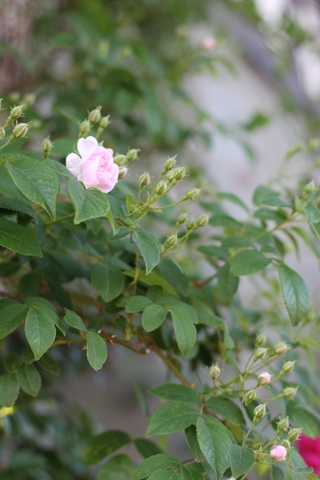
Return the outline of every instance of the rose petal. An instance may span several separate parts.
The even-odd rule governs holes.
[[[84,161],[94,150],[98,145],[98,141],[94,137],[90,136],[86,138],[81,138],[78,140],[77,147],[78,151]]]
[[[77,178],[81,171],[81,167],[80,165],[81,159],[77,154],[73,153],[72,153],[68,155],[66,159],[66,166],[69,171]]]

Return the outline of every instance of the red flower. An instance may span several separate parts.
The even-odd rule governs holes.
[[[305,462],[307,466],[313,468],[315,474],[320,475],[320,436],[315,439],[310,438],[302,434],[296,444],[299,452],[301,456]]]

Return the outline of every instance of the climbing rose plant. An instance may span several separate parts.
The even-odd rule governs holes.
[[[5,115],[0,132],[0,268],[1,284],[0,317],[1,359],[0,398],[3,436],[7,439],[0,451],[9,460],[0,465],[1,478],[96,478],[100,480],[197,480],[244,479],[254,470],[273,479],[318,478],[308,462],[307,439],[318,438],[319,384],[312,369],[314,350],[319,350],[319,314],[312,306],[310,293],[302,277],[286,263],[286,255],[294,250],[298,256],[303,241],[319,260],[317,238],[320,231],[319,190],[312,181],[299,187],[274,188],[272,184],[257,186],[250,207],[233,193],[212,191],[207,186],[203,192],[187,184],[185,167],[177,165],[175,157],[164,160],[159,178],[155,180],[145,171],[136,183],[123,180],[138,154],[136,148],[118,155],[100,140],[110,121],[96,107],[80,125],[78,138],[71,139],[74,149],[65,155],[55,154],[55,147],[48,137],[42,142],[43,154],[26,148],[24,142],[31,133],[30,124],[22,122],[23,106],[15,106]],[[148,418],[147,439],[131,437],[126,431],[115,430],[94,434],[82,412],[73,420],[61,410],[42,411],[41,427],[37,422],[39,411],[38,398],[48,398],[52,377],[76,362],[73,352],[77,350],[94,371],[108,366],[107,353],[110,346],[146,356],[156,354],[169,370],[168,382],[150,391],[163,402]],[[53,432],[50,446],[45,448],[37,439],[48,434],[53,423],[60,432],[59,442],[67,449],[86,437],[83,450],[66,459],[56,446]],[[178,432],[184,432],[187,455],[178,460],[164,449],[163,437]],[[294,147],[285,158],[283,173],[297,155],[309,154],[316,145]],[[257,297],[250,300],[239,287],[246,276],[253,279]],[[242,220],[230,215],[227,206],[234,203],[243,211]],[[130,444],[137,450],[134,458],[121,448]],[[196,200],[198,213],[195,219],[187,213]],[[79,280],[86,285],[87,296],[77,290]]]

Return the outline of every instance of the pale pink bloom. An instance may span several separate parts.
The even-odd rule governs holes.
[[[212,37],[207,37],[202,40],[202,47],[206,50],[211,50],[215,48],[216,42],[214,38]]]
[[[320,435],[315,439],[308,437],[302,434],[299,439],[296,443],[296,445],[301,456],[305,462],[308,467],[313,467],[315,475],[320,475]]]
[[[119,169],[119,173],[118,177],[119,179],[123,179],[127,174],[128,172],[128,168],[126,167],[120,167]]]
[[[272,450],[271,448],[270,454],[272,459],[279,462],[285,460],[287,453],[287,451],[285,447],[281,445],[276,445]]]
[[[267,372],[262,372],[258,377],[258,381],[259,385],[266,385],[270,383],[272,375]]]
[[[114,163],[113,156],[113,150],[98,145],[98,141],[94,137],[90,136],[86,138],[81,138],[78,140],[77,147],[79,155],[72,153],[67,156],[66,161],[66,166],[76,178],[84,184],[86,188],[94,187],[105,193],[110,192],[115,186],[118,180],[119,170],[118,165]]]

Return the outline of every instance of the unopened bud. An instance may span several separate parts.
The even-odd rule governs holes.
[[[181,200],[183,201],[186,200],[192,200],[196,199],[199,195],[200,193],[200,189],[190,189],[182,198]]]
[[[99,128],[104,129],[110,124],[109,118],[111,117],[109,116],[105,116],[107,117],[102,117],[99,123]]]
[[[203,227],[207,225],[209,220],[209,215],[202,215],[199,217],[198,218],[196,222],[196,225],[199,227]]]
[[[247,406],[254,400],[256,399],[257,393],[256,395],[256,390],[252,389],[248,391],[244,397],[243,400],[244,405]]]
[[[297,392],[298,388],[297,386],[296,388],[290,387],[286,387],[283,391],[281,395],[281,396],[286,398],[290,398],[294,397]]]
[[[178,218],[176,223],[176,227],[180,226],[182,224],[186,221],[187,217],[187,214],[185,213],[181,213],[183,214],[180,214]]]
[[[118,179],[122,179],[125,178],[128,172],[128,168],[125,167],[121,167],[119,170]]]
[[[265,344],[266,340],[266,338],[265,334],[259,334],[256,339],[255,346],[258,347],[259,347]]]
[[[160,196],[164,194],[167,189],[167,183],[164,181],[160,181],[156,187],[155,190],[156,194]]]
[[[179,181],[185,178],[186,174],[186,171],[184,167],[179,167],[175,169],[175,176],[174,178]]]
[[[267,372],[262,372],[258,377],[258,386],[262,386],[266,385],[270,383],[272,375]]]
[[[5,137],[5,129],[2,127],[0,127],[0,141],[4,139]]]
[[[293,442],[294,441],[298,440],[298,439],[302,432],[302,428],[294,428],[296,429],[291,429],[288,433],[288,440]]]
[[[167,178],[168,182],[172,182],[175,178],[175,169],[171,170],[167,173]]]
[[[144,188],[150,184],[151,180],[149,173],[143,173],[139,178],[139,182],[140,190],[144,189]]]
[[[23,98],[24,105],[31,106],[35,103],[36,99],[36,95],[33,93],[28,93],[30,94],[26,94]]]
[[[165,243],[165,247],[169,248],[175,246],[177,244],[178,240],[178,238],[176,234],[172,234],[174,235],[169,236],[166,241]]]
[[[44,157],[47,158],[48,158],[51,150],[53,146],[52,142],[51,142],[49,137],[45,138],[42,143],[42,148],[44,153]]]
[[[19,123],[13,128],[13,132],[12,133],[15,139],[16,138],[21,138],[25,137],[29,129],[30,125],[26,123]]]
[[[80,124],[79,129],[80,134],[83,138],[90,130],[91,126],[89,120],[85,120]]]
[[[172,158],[168,158],[165,162],[164,167],[162,174],[164,174],[171,170],[175,167],[176,163],[176,157],[170,157]]]
[[[186,223],[186,227],[188,231],[192,230],[196,227],[195,226],[193,219],[189,219]]]
[[[19,105],[21,106],[16,106],[11,109],[8,121],[11,122],[18,119],[22,116],[23,110],[23,106],[25,105]]]
[[[115,163],[119,166],[126,166],[128,164],[128,160],[126,155],[120,154],[116,154],[114,158],[114,163]]]
[[[289,440],[285,439],[283,441],[282,439],[282,444],[287,450],[291,448],[291,445]]]
[[[277,431],[279,432],[283,432],[288,430],[289,426],[289,422],[288,417],[282,419],[278,422],[277,423]]]
[[[280,342],[275,345],[274,348],[275,353],[280,354],[284,353],[288,351],[289,347],[285,342]]]
[[[217,379],[220,375],[221,371],[219,366],[217,365],[219,364],[214,364],[216,365],[212,365],[209,369],[209,374],[213,380]]]
[[[287,361],[282,367],[280,374],[287,374],[293,371],[294,367],[295,361]]]
[[[101,111],[101,106],[98,107],[90,112],[88,118],[91,125],[94,125],[101,121],[101,114],[100,109]]]
[[[285,447],[281,445],[276,445],[275,447],[271,449],[270,454],[271,458],[276,461],[281,461],[285,460],[287,453],[287,451]]]
[[[255,353],[254,360],[255,361],[265,358],[268,352],[268,348],[265,348],[261,347],[263,348],[258,348]]]
[[[130,149],[127,153],[127,155],[126,156],[129,163],[136,160],[140,151],[140,149]]]
[[[306,196],[314,192],[315,188],[315,183],[312,179],[312,181],[305,185],[304,189],[303,190],[303,195]]]
[[[266,415],[266,404],[261,404],[256,407],[255,408],[253,412],[255,417],[259,419],[260,419]]]

